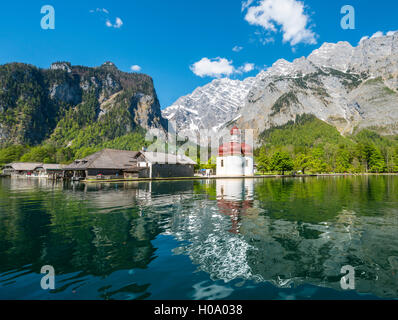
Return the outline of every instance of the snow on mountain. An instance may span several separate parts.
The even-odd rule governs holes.
[[[163,116],[174,123],[177,131],[188,137],[195,137],[195,131],[201,129],[209,129],[215,132],[234,123],[244,128],[254,129],[258,135],[266,129],[284,124],[302,114],[309,113],[335,126],[343,134],[352,133],[355,128],[377,128],[381,134],[398,134],[398,32],[387,36],[365,39],[355,48],[347,42],[325,43],[307,57],[303,57],[290,62],[283,59],[278,60],[269,68],[260,72],[255,78],[249,78],[245,80],[217,79],[206,85],[198,88],[191,94],[180,98],[171,106],[163,110]]]
[[[174,129],[181,133],[184,131],[194,131],[202,129],[207,129],[215,131],[223,124],[234,119],[243,105],[245,99],[255,80],[254,78],[248,78],[243,81],[237,80],[232,80],[228,78],[214,80],[210,83],[202,87],[197,88],[193,93],[180,98],[171,106],[163,110],[162,114],[164,118],[168,119],[172,125],[175,123]],[[193,135],[188,132],[188,137]]]
[[[353,133],[355,129],[372,128],[383,134],[398,134],[398,33],[387,36],[367,39],[363,41],[355,48],[346,42],[340,42],[336,44],[325,43],[319,49],[315,50],[306,58],[295,59],[292,63],[280,60],[267,70],[259,74],[249,93],[244,107],[240,111],[242,116],[236,123],[243,128],[255,129],[257,135],[265,130],[276,126],[280,126],[295,120],[297,115],[311,114],[333,125],[343,134]]]

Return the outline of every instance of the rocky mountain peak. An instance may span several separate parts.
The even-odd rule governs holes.
[[[68,72],[68,73],[72,72],[72,67],[70,62],[56,62],[52,64],[51,63],[50,70],[60,70]]]
[[[308,57],[308,61],[309,61],[318,66],[323,66],[336,69],[336,70],[345,71],[348,69],[349,63],[354,52],[354,48],[347,42],[339,42],[335,44],[331,43],[325,43],[318,49],[313,51]]]
[[[118,69],[114,63],[110,61],[108,61],[104,63],[101,65],[101,67],[114,69]]]
[[[211,130],[216,133],[220,126],[226,122],[233,120],[239,110],[243,107],[246,96],[255,81],[255,78],[248,78],[243,81],[224,78],[214,80],[205,86],[196,88],[191,94],[181,97],[172,105],[162,111],[163,117],[169,120],[174,129],[185,136],[192,137],[196,136],[196,131],[203,129]]]
[[[363,39],[355,48],[349,42],[325,43],[306,57],[302,57],[290,62],[284,59],[280,59],[267,69],[262,71],[254,78],[249,78],[243,81],[226,79],[219,79],[197,89],[191,94],[179,99],[171,106],[163,111],[165,117],[176,122],[177,131],[182,130],[212,129],[216,131],[235,122],[243,129],[248,128],[255,129],[259,133],[274,126],[282,125],[295,120],[297,115],[310,114],[335,126],[343,134],[352,133],[356,127],[358,129],[371,127],[383,134],[393,134],[398,132],[398,33],[390,33],[386,36],[375,36]]]

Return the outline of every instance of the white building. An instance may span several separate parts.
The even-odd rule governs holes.
[[[241,142],[241,132],[236,126],[231,129],[231,137],[230,142],[225,143],[219,147],[219,155],[217,159],[217,176],[225,177],[244,176],[254,176],[254,164],[252,147],[250,145]]]

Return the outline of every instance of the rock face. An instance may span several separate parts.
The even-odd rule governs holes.
[[[67,62],[58,62],[51,65],[50,69],[39,69],[33,66],[19,63],[8,64],[0,66],[0,145],[15,143],[34,145],[41,143],[57,132],[57,139],[61,138],[65,128],[72,125],[65,125],[67,120],[71,123],[71,119],[78,118],[79,131],[88,125],[95,123],[99,126],[103,125],[110,131],[117,127],[117,135],[122,135],[132,131],[139,126],[145,129],[156,128],[167,129],[167,121],[161,115],[160,106],[152,80],[149,76],[142,74],[120,72],[112,62],[107,62],[99,67],[92,68],[81,66],[73,66]],[[92,122],[83,123],[81,114]],[[122,131],[118,126],[117,119],[122,119]],[[58,128],[61,121],[65,124],[62,130]],[[77,115],[72,115],[75,110]],[[116,137],[112,135],[109,139]]]
[[[248,78],[243,81],[226,79],[217,79],[203,87],[198,88],[191,94],[180,98],[171,106],[165,109],[162,113],[165,118],[169,120],[171,124],[175,123],[175,128],[177,132],[184,133],[189,137],[193,136],[196,131],[202,129],[208,129],[215,133],[225,122],[233,120],[239,112],[239,109],[243,107],[244,101],[256,78]]]
[[[295,120],[297,115],[312,114],[324,121],[335,126],[344,135],[365,128],[371,128],[385,135],[398,134],[398,33],[387,36],[371,38],[363,41],[355,48],[347,42],[340,42],[336,44],[326,43],[310,54],[307,58],[303,57],[290,62],[282,59],[277,61],[268,69],[259,73],[255,78],[249,78],[241,82],[226,79],[216,80],[205,86],[196,90],[190,95],[181,98],[174,104],[163,112],[165,117],[176,122],[177,130],[193,130],[205,128],[218,130],[236,124],[243,129],[254,129],[257,135],[269,128],[282,125]]]
[[[369,39],[363,41],[355,48],[346,42],[340,42],[336,44],[325,43],[320,49],[316,50],[307,58],[301,58],[290,63],[283,60],[277,61],[272,67],[258,75],[255,82],[246,99],[245,107],[240,111],[242,115],[237,122],[242,128],[252,128],[258,133],[275,126],[286,124],[288,121],[295,120],[297,115],[312,114],[324,121],[333,125],[343,134],[353,133],[355,129],[372,128],[383,134],[398,134],[398,32],[393,35]]]

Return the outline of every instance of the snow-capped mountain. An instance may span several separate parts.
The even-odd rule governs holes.
[[[171,106],[163,111],[163,116],[169,120],[174,121],[178,132],[184,131],[185,136],[194,136],[197,129],[211,129],[216,132],[235,123],[243,129],[254,129],[257,135],[269,128],[282,125],[295,120],[297,115],[311,114],[333,125],[343,134],[353,133],[354,129],[371,128],[383,134],[398,134],[398,33],[390,33],[386,36],[374,37],[361,41],[357,47],[351,46],[348,42],[326,43],[306,57],[299,58],[291,62],[281,59],[277,61],[268,69],[260,72],[255,78],[249,78],[243,81],[226,79],[215,80],[207,85],[196,89],[192,94],[181,98]]]
[[[354,129],[371,128],[385,135],[398,134],[398,33],[387,36],[363,40],[357,47],[353,47],[347,42],[340,42],[336,44],[325,43],[306,58],[297,59],[290,63],[284,60],[279,60],[269,69],[258,74],[252,88],[249,93],[244,106],[240,111],[242,115],[237,122],[240,127],[254,129],[258,134],[269,128],[282,125],[295,120],[297,115],[312,114],[318,118],[333,125],[343,134],[353,133]]]
[[[171,124],[176,123],[175,128],[179,133],[186,132],[191,136],[189,132],[194,132],[201,129],[208,129],[216,132],[219,127],[225,123],[234,119],[239,113],[239,109],[242,108],[247,94],[254,84],[255,78],[248,78],[243,81],[225,78],[223,79],[217,79],[206,85],[198,88],[191,94],[180,98],[171,106],[163,110],[162,114],[164,118],[168,119]]]

